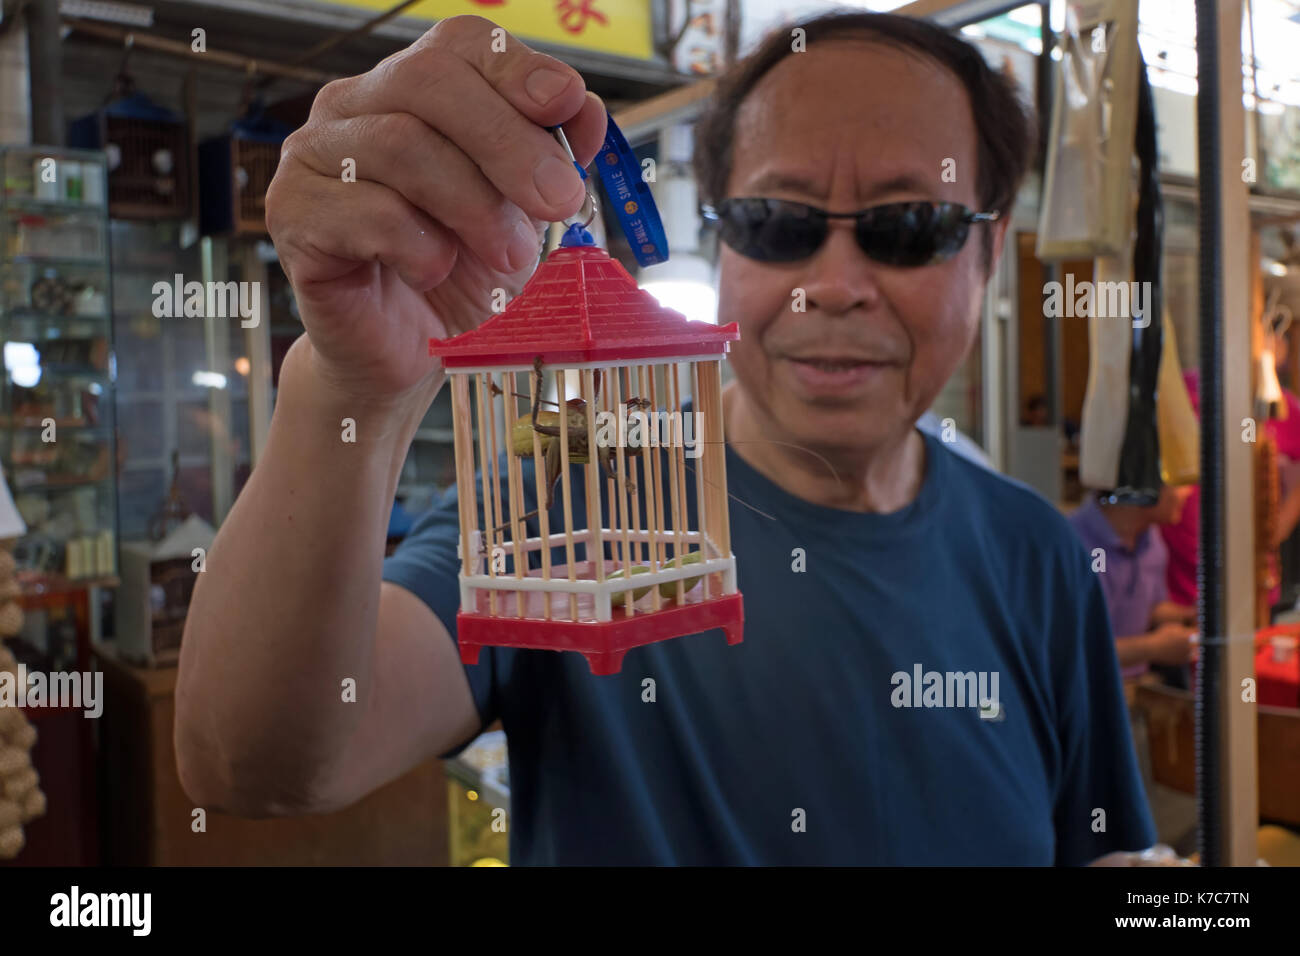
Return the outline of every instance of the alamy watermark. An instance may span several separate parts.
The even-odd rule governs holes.
[[[216,282],[185,281],[182,274],[176,273],[173,282],[161,280],[153,284],[151,292],[155,295],[152,307],[152,314],[158,318],[240,318],[242,328],[255,328],[260,324],[261,298],[260,281],[238,282],[234,281]]]
[[[148,936],[151,932],[151,912],[152,894],[147,892],[109,893],[82,892],[78,885],[73,885],[67,893],[57,893],[51,896],[50,926],[58,928],[96,927],[118,927],[131,929],[134,936]]]
[[[60,708],[83,709],[85,717],[95,719],[103,713],[103,672],[55,672],[47,674],[39,671],[29,671],[25,664],[19,663],[15,671],[0,671],[0,707],[37,708]]]
[[[1075,282],[1073,273],[1066,273],[1064,283],[1053,280],[1044,284],[1043,293],[1045,297],[1043,305],[1044,316],[1050,318],[1075,317],[1122,318],[1131,319],[1134,328],[1145,328],[1149,325],[1152,300],[1152,283],[1131,281]]]
[[[610,411],[599,411],[595,417],[596,431],[595,440],[598,447],[648,448],[667,447],[683,447],[687,458],[698,459],[702,453],[702,416],[701,412],[661,411],[645,411],[637,407],[629,413],[627,403],[620,403],[617,413]]]
[[[896,708],[967,708],[978,708],[982,719],[997,720],[1001,713],[999,690],[999,672],[953,672],[925,671],[922,664],[915,662],[911,673],[899,670],[890,677],[894,689],[891,694],[891,704]]]

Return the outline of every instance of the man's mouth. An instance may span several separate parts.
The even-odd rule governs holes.
[[[873,364],[885,364],[864,361],[852,360],[799,359],[793,359],[795,361],[825,372],[841,372]]]
[[[842,391],[863,385],[893,367],[896,363],[882,360],[852,357],[826,356],[811,356],[789,357],[789,361],[797,379],[804,388],[816,391]]]

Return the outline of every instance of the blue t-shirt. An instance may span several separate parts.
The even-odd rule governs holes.
[[[1111,851],[1145,849],[1156,840],[1137,768],[1105,602],[1086,556],[1060,513],[1027,488],[963,460],[926,435],[926,473],[917,499],[894,514],[861,514],[817,506],[786,493],[727,449],[732,542],[745,609],[744,643],[728,647],[720,629],[631,649],[617,675],[596,677],[577,653],[488,648],[466,672],[484,728],[499,717],[507,734],[511,792],[510,853],[514,864],[1084,864]],[[384,567],[384,577],[423,598],[455,638],[458,601],[457,508],[454,488],[425,515]],[[574,516],[585,516],[580,466],[574,466]],[[526,462],[524,488],[535,487]]]

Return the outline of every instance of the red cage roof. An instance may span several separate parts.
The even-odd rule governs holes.
[[[648,293],[640,289],[625,269],[602,249],[593,246],[559,247],[541,264],[517,297],[502,312],[475,329],[449,339],[430,339],[429,354],[440,356],[446,368],[532,365],[539,355],[546,365],[571,365],[584,362],[618,362],[645,359],[725,354],[727,342],[740,339],[736,322],[721,327],[687,319],[678,312],[664,308]]]

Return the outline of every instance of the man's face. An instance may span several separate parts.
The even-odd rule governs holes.
[[[962,252],[942,264],[911,268],[887,266],[868,259],[855,242],[850,220],[833,220],[828,240],[810,259],[793,263],[760,263],[721,247],[720,322],[740,322],[742,340],[733,346],[730,362],[747,399],[774,437],[850,458],[900,438],[929,406],[974,341],[985,278],[980,230],[991,226],[973,226]],[[954,201],[977,211],[976,131],[965,89],[959,80],[934,62],[863,40],[838,38],[789,56],[762,79],[738,110],[728,195],[787,199],[842,212],[907,200]],[[805,301],[807,311],[794,311],[798,296]]]

